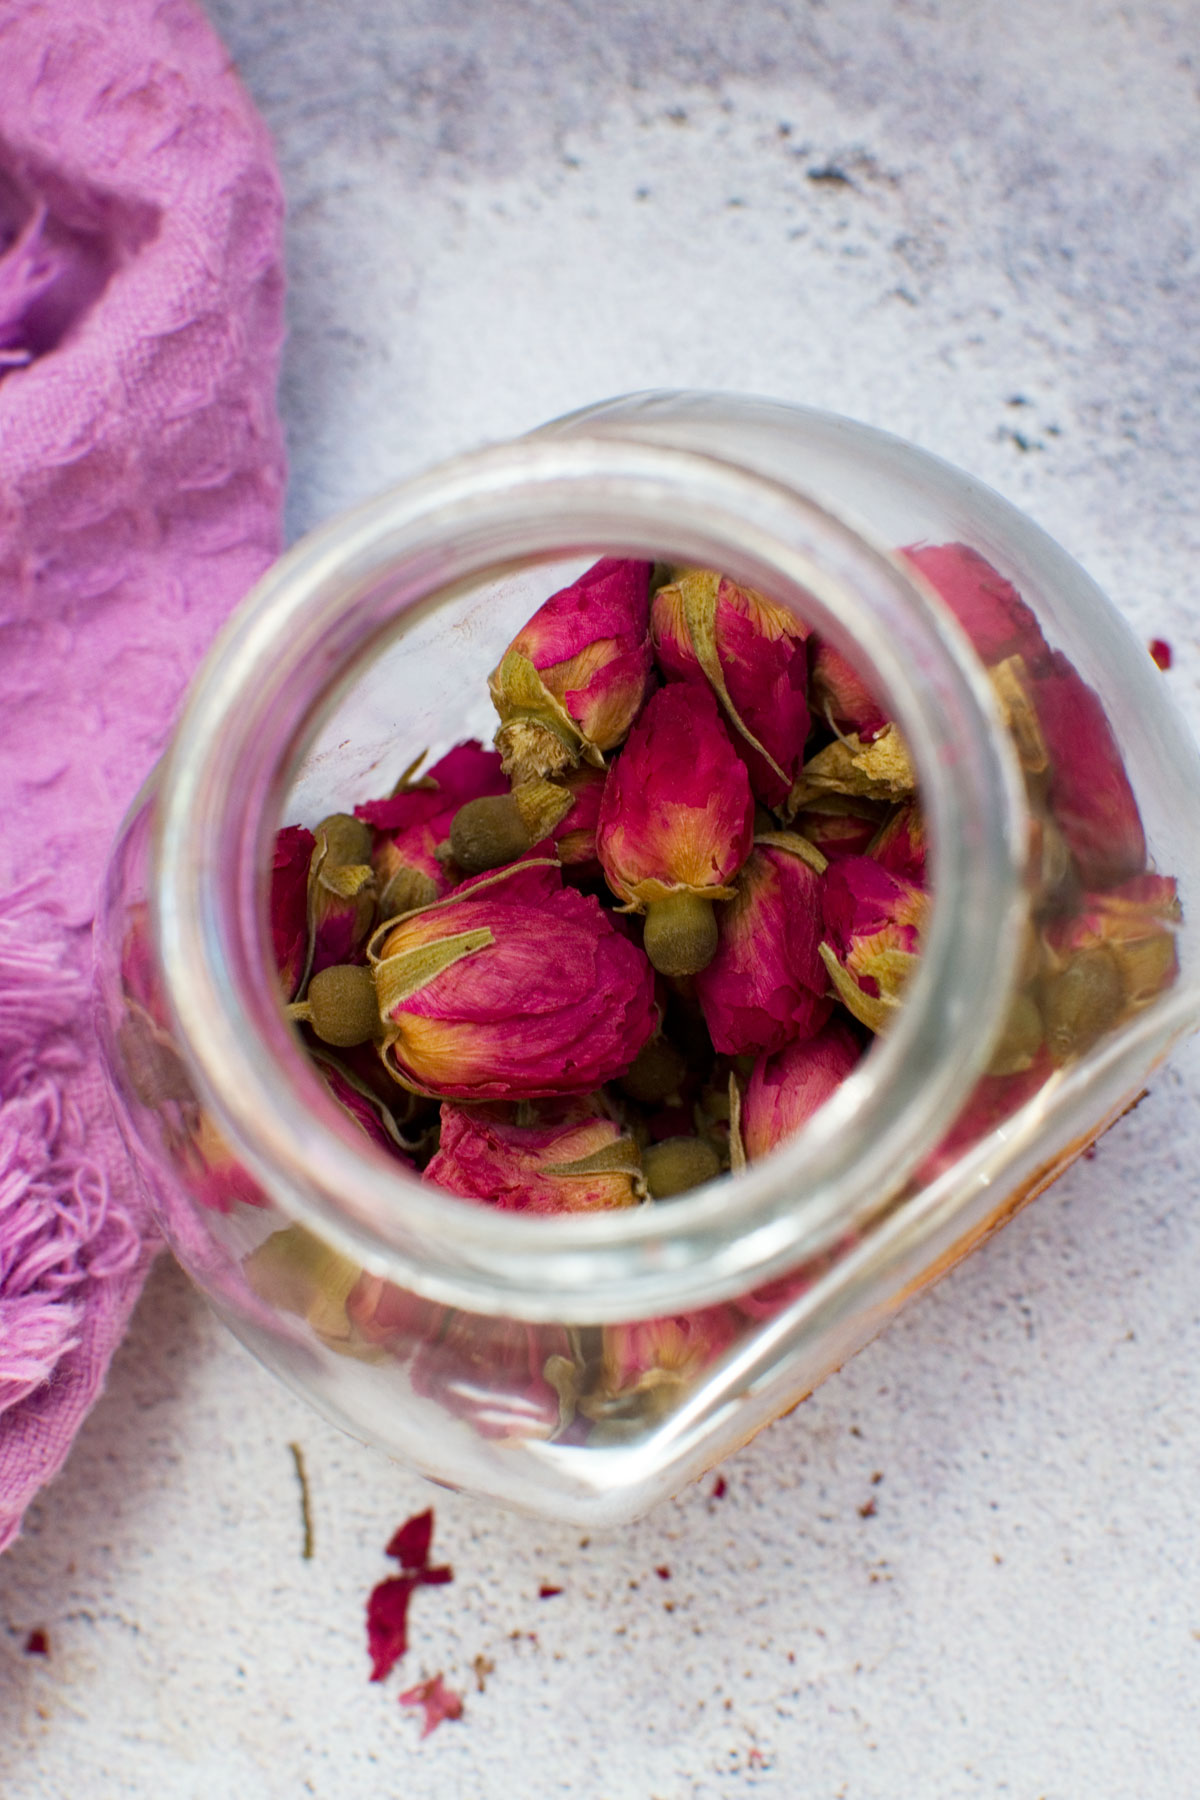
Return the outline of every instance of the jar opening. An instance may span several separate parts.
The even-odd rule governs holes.
[[[767,1280],[820,1251],[883,1204],[948,1126],[986,1062],[1010,993],[1024,915],[1025,800],[985,673],[958,627],[892,556],[808,498],[717,457],[586,436],[572,441],[530,440],[463,458],[386,494],[303,541],[268,574],[217,643],[195,687],[164,772],[155,909],[168,995],[199,1091],[229,1141],[281,1208],[378,1273],[442,1302],[486,1312],[591,1321],[682,1312]],[[452,689],[456,652],[490,629],[505,643],[499,598],[562,560],[607,554],[659,558],[721,570],[794,609],[856,663],[890,701],[915,765],[931,833],[934,901],[921,959],[892,1029],[810,1123],[765,1160],[693,1194],[629,1211],[544,1219],[505,1214],[403,1176],[330,1123],[320,1088],[281,1015],[265,926],[265,871],[286,800],[319,810],[351,698],[376,684],[389,658],[437,655]],[[373,744],[365,738],[355,768],[368,780]],[[458,714],[442,733],[446,746],[471,722]]]

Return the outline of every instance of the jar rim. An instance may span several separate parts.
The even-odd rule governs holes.
[[[619,436],[531,437],[462,456],[377,497],[310,534],[268,571],[218,638],[196,680],[167,757],[157,799],[151,904],[166,997],[197,1092],[233,1149],[279,1208],[379,1274],[451,1306],[528,1318],[591,1321],[676,1314],[769,1282],[871,1219],[945,1132],[986,1064],[1011,992],[1026,909],[1023,872],[1028,829],[1023,790],[986,673],[960,626],[919,576],[862,530],[791,487],[715,455],[621,439]],[[717,568],[787,604],[803,600],[805,620],[864,661],[890,701],[916,769],[931,838],[933,903],[919,963],[893,1027],[797,1136],[742,1172],[654,1207],[545,1218],[507,1214],[426,1184],[339,1131],[280,1007],[266,921],[266,869],[285,791],[315,717],[360,658],[462,582],[566,553],[655,555]]]

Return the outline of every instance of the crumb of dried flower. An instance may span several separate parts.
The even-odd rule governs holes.
[[[401,1693],[398,1698],[401,1706],[421,1707],[425,1711],[421,1734],[424,1739],[445,1720],[457,1720],[463,1716],[464,1706],[462,1695],[447,1687],[440,1672]]]
[[[303,1453],[298,1443],[290,1441],[288,1448],[292,1456],[300,1492],[301,1514],[303,1534],[301,1555],[303,1560],[312,1560],[314,1553],[314,1542],[310,1492]]]

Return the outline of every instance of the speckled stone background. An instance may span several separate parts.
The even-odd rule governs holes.
[[[432,1490],[321,1424],[253,1365],[166,1262],[154,1274],[102,1401],[0,1572],[0,1792],[5,1800],[459,1800],[566,1795],[612,1800],[716,1800],[761,1791],[798,1800],[938,1800],[1006,1794],[1025,1800],[1180,1800],[1200,1780],[1200,1402],[1200,1056],[1193,1048],[1154,1081],[1151,1097],[1060,1184],[794,1414],[725,1466],[722,1499],[704,1481],[636,1527],[592,1541]],[[292,532],[444,454],[608,394],[652,384],[730,387],[826,405],[911,436],[999,487],[1069,547],[1148,636],[1173,642],[1169,690],[1200,721],[1195,481],[1200,444],[1200,20],[1193,0],[1120,6],[1097,0],[837,0],[837,4],[506,0],[214,0],[213,13],[276,135],[291,201],[291,336],[283,395],[292,455]],[[393,1526],[432,1497],[455,1584],[417,1595],[406,1681],[443,1669],[467,1710],[424,1742],[391,1681],[368,1686],[361,1610]],[[311,1476],[316,1556],[304,1562],[290,1440],[302,1444]],[[33,1628],[48,1633],[49,1657],[24,1654]]]

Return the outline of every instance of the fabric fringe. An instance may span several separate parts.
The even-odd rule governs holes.
[[[90,1041],[90,981],[80,966],[80,936],[48,918],[42,882],[31,882],[0,901],[0,1416],[51,1378],[60,1359],[77,1344],[86,1282],[127,1274],[141,1255],[139,1236],[119,1207],[111,1207],[108,1177],[84,1152],[85,1128],[71,1096],[71,1082],[86,1062]]]

